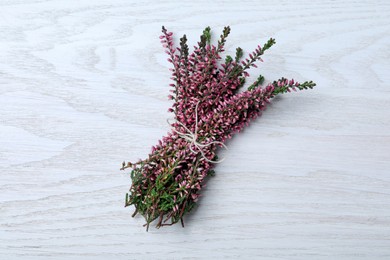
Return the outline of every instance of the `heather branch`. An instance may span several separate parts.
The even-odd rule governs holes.
[[[205,28],[203,32],[203,36],[205,40],[205,41],[209,46],[211,42],[211,29],[209,26]]]
[[[285,93],[293,90],[301,90],[313,88],[316,84],[310,81],[301,84],[282,78],[262,88],[264,77],[260,75],[257,80],[242,93],[237,93],[238,89],[244,85],[245,79],[249,74],[245,70],[251,67],[256,67],[255,62],[261,59],[261,55],[276,42],[272,38],[262,47],[258,47],[245,61],[241,61],[243,50],[237,47],[235,59],[227,55],[224,65],[218,63],[220,59],[219,53],[223,51],[227,36],[230,32],[230,27],[225,27],[216,47],[211,44],[211,31],[209,26],[204,30],[200,41],[194,51],[190,55],[185,34],[180,40],[180,48],[174,49],[172,34],[162,27],[163,34],[160,38],[170,57],[168,61],[174,65],[172,77],[175,96],[170,96],[175,101],[171,110],[175,115],[176,122],[171,124],[173,129],[154,146],[147,159],[132,163],[123,163],[121,170],[132,168],[131,174],[132,184],[125,198],[125,206],[134,205],[135,209],[134,216],[138,213],[145,217],[147,231],[151,222],[157,220],[157,228],[171,225],[180,221],[184,227],[183,217],[195,206],[198,199],[206,177],[212,175],[214,163],[218,158],[216,149],[234,134],[241,131],[248,123],[258,117],[272,98],[279,94]]]
[[[317,85],[312,81],[307,81],[303,83],[294,82],[294,80],[289,80],[285,78],[278,79],[280,80],[275,81],[271,84],[270,84],[274,89],[271,95],[271,97],[277,96],[276,95],[298,90],[303,90],[312,89],[312,88]]]
[[[265,79],[262,75],[259,75],[259,76],[255,82],[251,85],[248,88],[249,91],[251,91],[258,87],[258,86],[262,85]]]
[[[219,53],[223,51],[224,51],[224,46],[226,42],[226,39],[230,33],[230,28],[229,26],[225,26],[222,35],[220,36],[220,40],[218,42],[217,53]]]
[[[239,48],[237,48],[236,55],[236,60],[237,64],[232,70],[229,75],[229,78],[234,78],[240,76],[241,76],[243,72],[246,77],[250,75],[246,73],[244,73],[248,68],[253,67],[257,67],[255,63],[259,60],[262,61],[261,57],[264,53],[267,50],[273,46],[276,42],[273,38],[270,38],[267,42],[261,49],[260,45],[255,51],[250,54],[248,59],[247,57],[245,61],[241,61],[242,67],[239,63],[240,58],[241,60],[242,54],[242,50]]]
[[[189,49],[187,43],[187,38],[185,34],[184,34],[182,38],[180,38],[180,47],[181,45],[180,52],[180,57],[182,60],[183,58],[185,62],[184,65],[186,66],[188,61]]]
[[[160,36],[161,42],[166,49],[166,53],[171,57],[169,59],[168,57],[168,62],[172,63],[174,67],[172,75],[172,79],[174,80],[176,84],[171,84],[171,86],[175,88],[171,92],[174,94],[169,96],[175,100],[174,109],[174,110],[171,111],[177,111],[177,107],[175,107],[177,103],[178,99],[178,95],[181,76],[180,71],[181,63],[179,58],[175,55],[175,51],[174,44],[172,36],[173,34],[172,32],[168,32],[166,28],[162,25],[162,31],[163,35]]]

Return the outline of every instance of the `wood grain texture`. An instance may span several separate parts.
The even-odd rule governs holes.
[[[96,1],[0,0],[0,259],[298,259],[390,259],[390,5],[389,1],[262,1],[173,1],[165,3],[148,0],[141,1],[109,0]],[[315,90],[285,95],[275,100],[262,117],[228,143],[229,150],[220,152],[227,159],[216,168],[217,175],[209,180],[197,208],[185,219],[186,227],[176,226],[145,232],[142,217],[131,218],[132,209],[123,207],[125,194],[130,184],[128,173],[119,172],[120,162],[145,157],[153,144],[169,130],[165,119],[172,116],[168,113],[169,65],[158,38],[162,24],[179,35],[186,33],[191,43],[195,43],[204,27],[210,25],[217,35],[226,24],[233,29],[226,48],[232,53],[237,46],[250,51],[270,37],[276,38],[278,44],[268,52],[260,69],[262,74],[270,80],[285,76],[301,80],[314,80],[318,85]]]

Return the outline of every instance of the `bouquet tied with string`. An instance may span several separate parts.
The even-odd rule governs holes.
[[[264,77],[260,75],[255,82],[244,91],[238,92],[245,84],[245,79],[249,76],[248,69],[256,66],[256,62],[262,61],[261,57],[276,41],[271,38],[264,46],[259,46],[243,60],[243,49],[237,47],[235,57],[228,56],[222,61],[221,54],[224,50],[226,39],[230,32],[230,27],[225,27],[216,46],[211,45],[211,31],[209,27],[204,30],[197,45],[190,55],[185,34],[180,40],[180,47],[174,47],[173,34],[162,27],[161,42],[169,56],[168,61],[173,64],[172,73],[171,95],[168,97],[173,100],[173,104],[169,111],[175,114],[175,121],[170,123],[172,130],[153,147],[147,159],[132,163],[123,163],[122,170],[130,167],[132,184],[126,196],[125,206],[135,205],[134,217],[138,212],[145,217],[147,229],[150,223],[157,219],[157,227],[174,224],[180,221],[184,227],[183,217],[195,206],[198,199],[206,177],[214,173],[213,168],[215,164],[221,162],[216,153],[218,147],[225,147],[224,142],[234,134],[239,132],[252,120],[258,117],[272,98],[283,93],[311,88],[316,85],[312,81],[301,83],[283,78],[263,86]]]

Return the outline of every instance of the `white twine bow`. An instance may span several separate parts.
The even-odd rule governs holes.
[[[194,145],[200,152],[203,158],[207,161],[211,163],[221,163],[224,159],[223,157],[221,160],[215,161],[211,160],[206,157],[204,152],[203,149],[213,144],[219,144],[223,146],[224,148],[228,150],[228,149],[224,143],[217,141],[212,141],[208,143],[204,144],[200,143],[197,141],[198,137],[198,132],[197,134],[198,128],[198,106],[200,102],[199,100],[195,108],[195,114],[196,118],[195,123],[195,130],[193,134],[190,129],[187,128],[184,124],[179,121],[177,121],[186,131],[188,133],[183,133],[174,129],[172,130],[174,131],[182,138],[186,140],[190,143],[189,149],[195,154],[199,153],[194,150],[193,151],[192,145]]]

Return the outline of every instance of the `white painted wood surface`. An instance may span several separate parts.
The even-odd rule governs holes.
[[[0,259],[333,259],[390,259],[390,1],[375,1],[237,1],[172,1],[167,4],[149,0],[141,1],[92,1],[0,0]],[[226,48],[232,53],[238,45],[249,51],[270,37],[276,38],[277,44],[265,56],[260,71],[270,80],[285,76],[301,80],[314,80],[318,85],[315,90],[286,95],[274,101],[261,118],[230,142],[228,151],[220,151],[226,161],[217,167],[217,175],[209,181],[197,208],[185,219],[186,227],[176,226],[145,231],[142,217],[131,218],[132,208],[124,208],[124,196],[130,184],[128,173],[119,172],[121,162],[145,157],[153,144],[169,130],[166,122],[168,106],[169,65],[158,38],[162,24],[179,36],[185,33],[194,44],[204,27],[210,25],[217,36],[226,24],[233,28]]]

